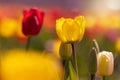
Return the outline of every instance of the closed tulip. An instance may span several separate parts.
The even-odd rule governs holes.
[[[81,41],[83,37],[85,28],[85,20],[83,16],[78,16],[74,19],[68,18],[61,18],[56,21],[56,31],[58,36],[62,41],[62,42],[66,43],[70,43],[77,42]]]
[[[108,76],[112,74],[114,66],[114,62],[113,55],[111,52],[103,51],[101,52],[99,52],[97,56],[97,74],[101,76]]]
[[[26,36],[31,35],[37,35],[40,31],[42,26],[44,14],[45,13],[41,11],[37,8],[33,8],[29,10],[25,10],[23,14],[24,14],[24,16],[22,22],[22,32],[25,34],[23,35],[28,35]]]
[[[69,59],[71,57],[72,53],[72,48],[70,44],[66,44],[62,43],[60,45],[59,53],[61,58],[65,60]]]

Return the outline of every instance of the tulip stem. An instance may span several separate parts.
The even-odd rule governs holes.
[[[95,80],[95,74],[91,74],[91,80]]]
[[[75,65],[75,68],[77,76],[78,76],[78,70],[77,59],[75,49],[74,43],[71,43],[72,49],[72,53]]]
[[[30,46],[31,36],[29,36],[27,40],[26,49],[27,50],[28,50]]]
[[[68,60],[62,60],[62,63],[65,70],[65,73],[64,80],[67,80],[69,74],[68,67]]]

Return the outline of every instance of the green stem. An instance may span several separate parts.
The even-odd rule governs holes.
[[[31,36],[29,36],[27,42],[26,46],[26,50],[28,50],[30,46]]]
[[[120,57],[119,55],[115,55],[114,62],[114,71],[117,71],[119,69],[119,65]]]
[[[62,60],[62,64],[65,70],[65,74],[64,79],[65,80],[67,79],[66,72],[66,61],[64,60]]]
[[[72,53],[75,65],[75,70],[78,77],[78,70],[77,59],[75,50],[74,43],[71,43],[72,49]]]
[[[69,64],[69,60],[62,60],[62,63],[65,70],[65,73],[64,80],[67,80],[69,76],[69,80],[73,80],[72,79],[70,75]]]

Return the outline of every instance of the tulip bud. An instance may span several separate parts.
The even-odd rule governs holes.
[[[23,34],[28,36],[29,35],[37,35],[41,29],[43,21],[44,13],[37,8],[33,8],[28,11],[26,9],[23,13],[24,16],[22,22],[22,30]]]
[[[93,47],[90,53],[89,58],[89,70],[90,74],[95,74],[97,69],[97,55],[96,57],[97,53],[96,48]]]
[[[62,42],[66,43],[70,43],[77,42],[81,41],[83,37],[85,28],[85,20],[83,16],[79,16],[74,19],[69,18],[65,19],[66,18],[61,18],[56,21],[56,31],[58,36],[62,41]]]
[[[70,57],[72,54],[72,48],[70,44],[61,43],[59,53],[60,53],[60,57],[65,60],[66,59],[70,58]]]
[[[101,52],[99,52],[97,56],[97,74],[101,76],[108,76],[112,74],[114,66],[114,61],[113,54],[111,52],[103,51]]]
[[[93,42],[93,46],[97,49],[96,50],[98,54],[100,50],[99,47],[99,46],[96,40],[94,38],[92,42]]]

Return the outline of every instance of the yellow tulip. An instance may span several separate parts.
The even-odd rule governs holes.
[[[115,48],[118,54],[120,54],[120,38],[118,38],[115,44]]]
[[[59,51],[60,46],[61,42],[60,40],[55,40],[53,44],[53,53],[59,58],[60,58]]]
[[[101,76],[108,76],[112,74],[114,66],[114,61],[113,54],[111,52],[103,51],[101,53],[100,51],[97,55],[97,74]]]
[[[63,80],[63,68],[61,66],[60,62],[52,56],[49,54],[44,53],[40,54],[39,52],[30,51],[26,52],[27,51],[13,50],[15,51],[10,51],[3,55],[2,54],[1,61],[1,74],[2,80]]]
[[[59,51],[60,46],[61,42],[62,41],[58,40],[54,39],[55,40],[48,40],[50,41],[46,42],[45,47],[46,51],[51,52],[54,54],[56,54],[54,55],[58,58],[60,58]]]
[[[84,34],[85,26],[85,20],[83,16],[78,16],[74,19],[68,18],[67,19],[63,18],[58,19],[56,22],[56,31],[59,38],[65,43],[78,42],[82,40]]]
[[[19,20],[17,26],[15,30],[15,35],[18,39],[19,40],[23,40],[23,41],[27,40],[27,36],[24,35],[22,31],[22,26],[20,21]]]
[[[4,18],[1,22],[0,29],[0,35],[7,38],[13,36],[15,34],[15,30],[17,26],[17,22],[13,19]]]

